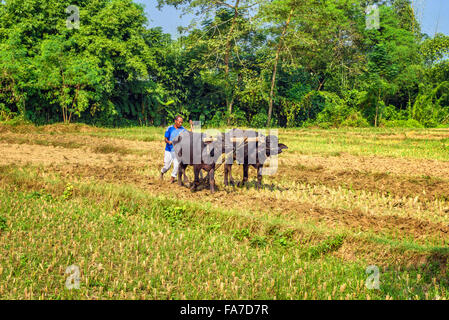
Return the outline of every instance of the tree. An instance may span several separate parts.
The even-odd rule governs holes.
[[[90,102],[95,101],[99,98],[95,93],[100,92],[104,90],[101,86],[102,79],[101,72],[98,67],[98,58],[89,55],[76,53],[73,49],[68,49],[71,45],[70,40],[65,42],[62,36],[54,36],[43,41],[41,45],[40,55],[35,57],[34,62],[34,66],[37,71],[37,87],[43,91],[47,91],[49,96],[53,97],[60,105],[64,123],[70,123],[73,114],[80,116],[82,112],[88,108]]]
[[[269,105],[266,125],[268,128],[271,124],[271,120],[273,107],[273,102],[276,80],[278,64],[282,47],[284,39],[291,21],[292,16],[297,8],[297,1],[284,1],[270,2],[262,9],[265,13],[265,17],[269,17],[267,20],[272,23],[275,22],[272,20],[283,20],[281,28],[281,33],[277,42],[277,47],[275,55],[273,64],[273,68],[271,80],[271,85],[269,99]],[[274,12],[274,15],[269,13]]]
[[[256,0],[222,0],[158,0],[159,7],[166,5],[172,5],[176,7],[184,7],[185,11],[197,10],[197,14],[207,17],[214,13],[221,18],[211,22],[207,22],[202,25],[210,28],[211,33],[205,33],[213,36],[207,40],[207,46],[211,49],[210,53],[215,53],[220,64],[219,69],[223,68],[224,76],[223,82],[228,118],[228,125],[230,124],[233,107],[235,100],[235,89],[241,78],[237,74],[237,78],[230,73],[233,50],[237,56],[239,50],[236,46],[242,30],[237,27],[242,24],[243,14],[257,2]],[[219,15],[226,16],[225,20]],[[220,33],[223,29],[224,33]]]
[[[144,38],[146,18],[142,7],[130,0],[81,0],[75,1],[11,0],[0,5],[0,66],[1,82],[5,84],[8,90],[3,89],[0,98],[10,105],[15,104],[17,109],[24,109],[27,104],[27,114],[37,121],[39,115],[54,116],[59,108],[64,122],[70,122],[73,114],[87,117],[89,109],[91,115],[97,112],[112,114],[120,114],[113,102],[117,97],[115,95],[121,85],[149,78],[148,69],[155,65],[155,61]],[[79,29],[68,29],[66,25],[67,14],[65,9],[70,5],[79,6],[81,25]],[[13,48],[14,54],[8,53]]]
[[[0,100],[7,104],[9,112],[18,112],[22,117],[26,117],[26,102],[27,94],[33,78],[33,74],[28,67],[30,62],[25,49],[20,47],[17,43],[17,35],[11,35],[10,39],[0,44]]]
[[[434,38],[426,39],[421,45],[420,51],[423,55],[425,60],[428,65],[432,65],[439,62],[449,54],[449,36],[441,34],[435,34]]]

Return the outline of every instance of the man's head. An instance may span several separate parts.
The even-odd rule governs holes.
[[[177,129],[181,127],[183,123],[183,119],[182,117],[178,115],[179,116],[176,116],[174,120],[174,125],[176,129],[177,127]]]

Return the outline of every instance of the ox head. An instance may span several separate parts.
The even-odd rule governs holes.
[[[278,142],[278,137],[274,135],[270,135],[266,137],[266,152],[267,156],[276,155],[282,153],[282,150],[287,149],[289,148],[284,144]]]

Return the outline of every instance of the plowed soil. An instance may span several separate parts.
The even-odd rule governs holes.
[[[323,185],[335,189],[341,188],[416,198],[426,202],[437,200],[447,201],[449,193],[449,163],[441,161],[404,159],[369,156],[356,156],[345,154],[335,157],[326,157],[299,155],[288,151],[280,156],[279,169],[276,175],[271,181],[275,188],[258,193],[254,188],[224,188],[222,184],[222,172],[217,175],[218,191],[212,195],[206,189],[193,194],[189,189],[164,181],[160,181],[158,177],[163,157],[163,143],[159,141],[155,142],[146,142],[65,134],[58,135],[2,132],[0,136],[0,165],[12,166],[31,165],[40,166],[45,174],[56,173],[67,179],[95,180],[108,182],[133,184],[152,194],[171,196],[180,199],[210,202],[214,207],[237,210],[248,210],[256,214],[277,214],[293,221],[309,221],[318,225],[364,231],[370,231],[374,233],[395,235],[399,238],[411,238],[424,240],[429,237],[436,238],[449,239],[449,225],[415,217],[403,217],[377,214],[359,209],[328,208],[317,203],[309,203],[285,197],[282,190],[288,189],[290,183],[304,183],[312,185]],[[240,172],[241,168],[235,165],[234,172]]]

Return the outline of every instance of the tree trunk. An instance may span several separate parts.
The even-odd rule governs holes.
[[[227,82],[229,85],[229,65],[231,46],[232,35],[234,31],[235,26],[238,15],[239,15],[238,8],[240,1],[241,0],[236,0],[234,7],[233,5],[234,12],[234,16],[232,22],[231,27],[228,34],[226,46],[225,61],[225,73]],[[226,98],[227,107],[229,116],[227,122],[228,125],[230,125],[230,115],[232,114],[232,110],[234,98],[229,99],[228,95]]]
[[[64,95],[64,84],[61,88],[60,96],[61,102],[61,106],[63,118],[63,122],[66,123],[67,121],[66,111]]]
[[[280,38],[279,41],[277,50],[274,63],[273,70],[271,85],[270,95],[269,102],[269,107],[267,121],[267,127],[270,127],[273,107],[273,103],[274,91],[275,84],[277,71],[277,66],[280,55],[280,53],[282,46],[282,42],[286,32],[292,16],[294,10],[293,7],[290,11],[288,18],[284,27]]]
[[[377,127],[377,123],[378,113],[378,104],[379,106],[378,102],[376,105],[376,109],[375,122],[375,127]]]
[[[317,91],[320,91],[325,82],[325,78],[322,82],[321,80],[318,88]]]
[[[375,123],[375,127],[377,127],[378,117],[379,106],[380,94],[380,90],[379,88],[378,100],[377,98],[376,108]]]
[[[62,81],[61,94],[60,98],[62,99],[61,104],[62,111],[63,115],[63,122],[66,123],[67,123],[67,106],[65,100],[65,82],[64,73],[61,64],[60,65],[60,72]]]
[[[145,120],[145,124],[146,124],[145,115],[145,111],[144,96],[143,91],[141,94],[141,105],[142,109],[141,114],[142,112],[142,117],[143,118],[139,119],[141,127],[142,125],[142,120],[140,119],[144,119]]]
[[[68,121],[69,124],[71,121],[71,119],[75,105],[76,102],[77,104],[77,98],[79,93],[80,87],[80,85],[77,85],[76,88],[74,99],[73,98],[71,110],[69,114]]]

